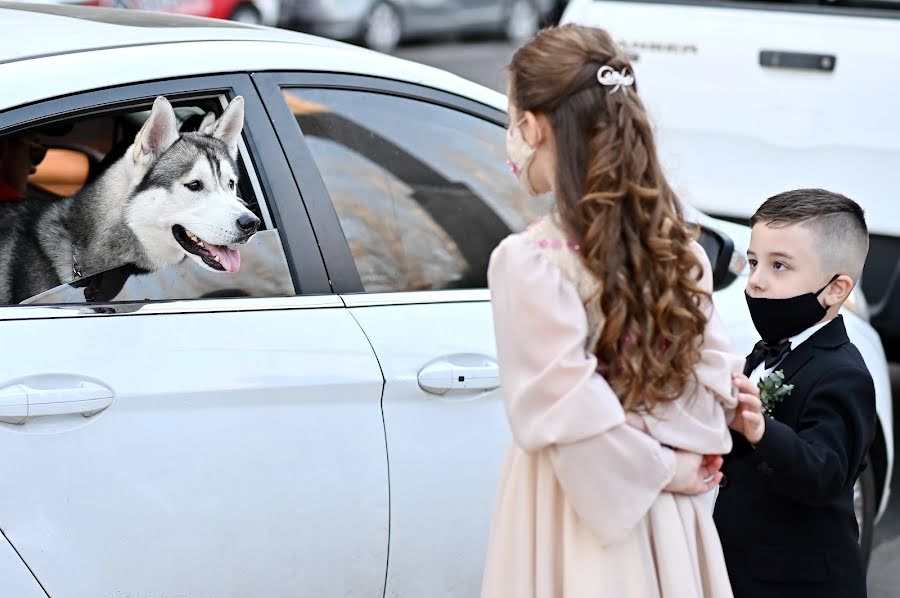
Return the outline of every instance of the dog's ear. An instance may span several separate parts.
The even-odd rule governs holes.
[[[206,134],[222,140],[228,147],[230,155],[235,159],[237,158],[237,144],[240,138],[244,119],[244,101],[242,96],[236,96],[228,105],[221,117],[204,128],[200,130]]]
[[[136,163],[141,162],[148,164],[157,158],[164,152],[177,140],[179,136],[175,114],[171,105],[165,97],[159,95],[154,102],[150,115],[135,138],[133,159]]]

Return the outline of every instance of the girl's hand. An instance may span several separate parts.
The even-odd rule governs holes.
[[[720,470],[724,461],[721,455],[704,455],[676,449],[675,453],[676,461],[675,476],[663,490],[673,493],[688,495],[697,495],[706,493],[714,489],[719,483],[723,476]]]

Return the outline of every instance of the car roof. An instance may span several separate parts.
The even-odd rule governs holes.
[[[366,75],[413,83],[459,95],[501,110],[507,108],[504,95],[444,71],[344,43],[281,29],[240,24],[222,20],[131,10],[64,5],[0,2],[0,21],[4,26],[5,41],[0,46],[0,77],[5,83],[0,99],[0,111],[49,98],[88,90],[137,82],[225,72],[255,72],[268,70],[333,72]]]
[[[3,25],[4,43],[0,45],[0,63],[51,55],[102,49],[192,41],[222,41],[251,40],[284,41],[303,44],[324,45],[338,45],[334,41],[294,32],[215,19],[146,11],[70,5],[0,2],[0,21]]]

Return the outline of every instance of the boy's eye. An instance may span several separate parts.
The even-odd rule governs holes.
[[[756,267],[757,263],[758,262],[754,259],[748,259],[748,262],[750,269],[754,269]]]
[[[782,262],[775,262],[773,266],[775,270],[782,270],[786,268],[786,265]]]

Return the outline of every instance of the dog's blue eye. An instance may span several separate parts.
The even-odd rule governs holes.
[[[203,189],[203,183],[197,179],[186,184],[185,185],[189,190],[195,192],[199,191]]]

